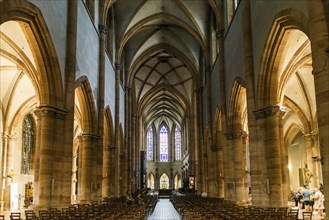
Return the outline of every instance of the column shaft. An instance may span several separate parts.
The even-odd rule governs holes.
[[[62,161],[61,172],[58,174],[61,175],[61,191],[60,195],[61,201],[58,203],[63,206],[67,206],[71,204],[71,193],[72,179],[71,173],[72,173],[73,140],[74,112],[75,88],[74,84],[76,75],[76,59],[77,37],[77,1],[68,1],[67,26],[66,46],[65,67],[65,93],[64,98],[65,108],[67,112],[64,123],[63,130],[63,140],[62,149],[61,156],[62,154],[61,163]],[[36,186],[34,190],[37,188]]]
[[[95,189],[94,184],[95,186],[95,183],[92,176],[93,170],[93,156],[95,151],[93,146],[97,143],[98,137],[97,135],[89,133],[84,133],[79,136],[81,142],[79,154],[79,163],[81,159],[79,173],[82,175],[79,175],[79,189],[80,187],[79,194],[79,199],[80,203],[87,203],[91,201],[92,199],[92,193],[93,193]]]
[[[308,1],[309,11],[309,34],[311,42],[312,56],[312,61],[316,98],[317,112],[319,135],[319,143],[322,161],[323,185],[325,198],[329,198],[329,127],[329,73],[329,55],[328,57],[329,49],[328,23],[329,11],[324,7],[328,7],[327,2],[318,0],[319,1]],[[325,210],[329,210],[329,202],[325,202]]]

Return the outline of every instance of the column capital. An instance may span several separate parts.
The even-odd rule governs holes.
[[[131,92],[131,87],[126,86],[124,87],[125,91],[126,92]]]
[[[224,135],[226,136],[228,140],[232,140],[242,138],[244,133],[245,132],[240,131],[239,132],[235,132],[227,133]]]
[[[110,152],[115,150],[117,148],[113,145],[108,145],[104,146],[104,151],[110,151]]]
[[[64,120],[67,113],[67,111],[53,106],[46,105],[44,106],[39,106],[34,110],[34,114],[39,118],[43,117],[44,116],[48,116],[53,117],[55,118]]]
[[[121,70],[121,64],[119,63],[115,63],[115,69],[117,70]]]
[[[203,91],[203,86],[200,86],[196,89],[195,90],[196,94],[201,94]]]
[[[317,133],[313,133],[307,134],[304,133],[303,135],[305,139],[311,138],[309,139],[315,139],[316,138],[318,134]]]
[[[211,149],[213,152],[222,151],[222,149],[223,149],[221,145],[213,144],[211,147]]]
[[[225,29],[221,29],[221,30],[216,31],[216,39],[219,39],[224,37],[224,33]]]
[[[97,134],[86,132],[84,132],[78,135],[78,139],[87,140],[97,140],[99,137],[99,135]]]
[[[278,113],[285,113],[285,108],[282,106],[270,106],[257,110],[255,110],[254,113],[256,117],[256,120],[261,119],[267,118],[268,117],[273,116]]]
[[[106,25],[100,24],[98,26],[100,33],[105,34],[109,33],[108,32],[108,29]]]
[[[13,140],[17,140],[17,133],[11,134],[9,134],[5,132],[1,132],[1,135],[2,139]]]

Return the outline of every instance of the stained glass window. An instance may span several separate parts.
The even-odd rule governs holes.
[[[181,160],[181,133],[180,129],[176,126],[175,131],[175,158],[176,162],[177,160]]]
[[[31,173],[32,165],[32,159],[33,139],[33,133],[34,127],[33,129],[33,124],[32,120],[33,120],[31,115],[28,115],[24,117],[23,122],[23,134],[22,141],[23,145],[22,150],[22,162],[21,173],[24,174],[29,174]]]
[[[168,161],[168,131],[166,127],[166,126],[163,125],[160,129],[160,161]]]
[[[153,160],[153,148],[154,150],[153,145],[154,141],[153,140],[153,130],[151,126],[150,126],[147,132],[147,160]]]

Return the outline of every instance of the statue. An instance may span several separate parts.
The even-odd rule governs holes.
[[[7,174],[7,178],[11,179],[10,180],[10,183],[14,182],[13,181],[13,177],[17,175],[16,174],[14,170],[13,169]]]

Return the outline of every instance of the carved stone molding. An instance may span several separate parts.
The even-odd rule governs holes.
[[[203,90],[203,87],[201,86],[195,90],[196,94],[202,94]]]
[[[243,136],[244,132],[233,132],[225,134],[228,140],[232,140],[240,138],[244,137]]]
[[[115,63],[115,69],[117,70],[121,70],[121,64],[119,63]]]
[[[255,117],[256,115],[256,120],[263,119],[274,115],[279,112],[284,112],[282,107],[280,106],[267,106],[269,107],[265,107],[265,108],[254,111]]]
[[[100,33],[107,34],[108,33],[108,29],[106,25],[99,24],[99,27],[98,25]]]
[[[216,32],[216,39],[218,39],[223,38],[224,34],[224,29],[221,30],[217,31]]]
[[[314,141],[317,137],[318,134],[316,133],[312,133],[310,134],[305,134],[303,135],[305,140],[309,140]]]
[[[11,134],[5,133],[7,132],[2,132],[1,135],[2,139],[12,140],[16,141],[17,139],[17,133]]]
[[[78,138],[84,140],[97,140],[99,137],[99,135],[97,134],[85,132],[86,133],[80,133],[82,134],[78,135]]]
[[[108,146],[104,146],[104,151],[111,151],[109,152],[115,151],[116,147],[112,145],[106,145]]]
[[[218,151],[222,151],[222,146],[215,144],[214,144],[211,146],[211,150],[214,152]]]
[[[40,106],[35,108],[34,114],[39,118],[42,118],[44,116],[48,116],[53,117],[57,119],[61,119],[64,120],[67,113],[68,112],[62,109],[57,108],[53,106]]]

